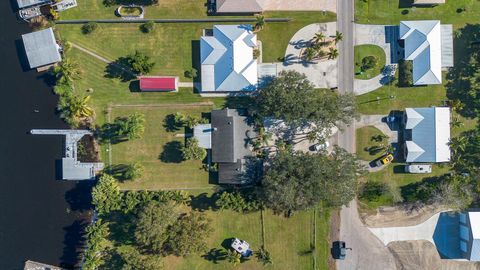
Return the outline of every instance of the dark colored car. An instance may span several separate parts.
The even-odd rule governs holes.
[[[336,241],[334,242],[333,243],[332,252],[332,256],[336,259],[343,260],[345,259],[347,247],[346,249],[346,243],[343,241]]]

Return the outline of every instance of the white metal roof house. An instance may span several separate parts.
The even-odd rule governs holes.
[[[459,218],[460,224],[459,228],[460,244],[460,250],[464,258],[465,258],[471,261],[480,261],[480,212],[469,212],[465,213],[460,213]]]
[[[258,81],[257,68],[257,61],[253,57],[253,50],[257,45],[256,34],[253,33],[251,25],[215,25],[213,29],[213,36],[202,36],[200,41],[201,75],[201,93],[224,93],[256,90]]]
[[[450,109],[447,107],[430,107],[428,108],[406,108],[404,117],[405,121],[405,129],[404,133],[405,141],[405,150],[406,162],[430,162],[434,163],[441,162],[449,162],[451,154],[450,149],[448,144],[450,140]]]
[[[431,5],[444,4],[445,2],[445,0],[414,0],[413,3],[413,5]]]
[[[25,49],[29,64],[31,68],[36,68],[50,65],[61,61],[60,48],[55,39],[54,33],[52,28],[48,28],[43,30],[22,35],[22,37]]]
[[[52,0],[17,0],[18,7],[21,9],[22,8],[24,8],[37,5],[48,4],[52,2]]]
[[[453,67],[453,39],[452,35],[453,31],[451,25],[441,25],[439,20],[426,20],[424,21],[400,21],[399,39],[404,40],[404,46],[405,60],[409,60],[413,61],[413,85],[419,85],[442,84],[442,67]]]

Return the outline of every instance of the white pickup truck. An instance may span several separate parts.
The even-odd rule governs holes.
[[[405,165],[405,171],[406,173],[421,174],[431,173],[432,171],[432,165],[424,164],[412,164],[410,165]]]

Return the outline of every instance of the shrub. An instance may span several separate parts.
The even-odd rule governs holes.
[[[407,87],[412,86],[413,82],[413,75],[412,73],[413,69],[413,65],[412,61],[400,60],[398,65],[399,71],[399,78],[398,85],[402,87]]]
[[[386,195],[388,192],[388,187],[385,183],[381,182],[369,181],[365,183],[361,189],[360,195],[359,197],[370,202],[376,202],[380,201],[382,197]]]
[[[239,192],[222,192],[222,193],[215,203],[218,208],[223,209],[229,209],[238,212],[247,212],[260,210],[261,207],[260,204],[255,197],[251,194],[243,194]]]
[[[193,68],[193,69],[188,70],[184,72],[184,76],[187,78],[196,78],[198,74],[196,73],[198,73],[196,69]]]
[[[89,22],[85,24],[84,24],[81,29],[83,34],[89,34],[93,32],[98,28],[98,24],[95,22]]]
[[[150,57],[138,51],[135,51],[135,53],[127,56],[127,61],[133,71],[139,74],[144,74],[149,73],[154,66],[155,64],[154,62],[150,60]]]
[[[259,49],[254,49],[253,52],[253,58],[256,59],[261,56],[259,55],[261,54]]]
[[[198,140],[194,138],[188,138],[186,141],[185,146],[181,148],[183,159],[186,160],[202,160],[206,157],[207,153],[205,149],[201,148],[198,144]]]
[[[141,31],[144,33],[149,33],[153,31],[155,27],[155,22],[153,21],[149,21],[145,23],[140,26]]]
[[[362,71],[363,71],[374,68],[377,65],[378,61],[377,57],[373,56],[367,56],[362,59],[362,68],[361,66]]]

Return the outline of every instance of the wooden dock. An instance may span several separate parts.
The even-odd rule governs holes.
[[[29,260],[25,262],[24,270],[67,270],[59,267],[46,264],[32,261]]]

